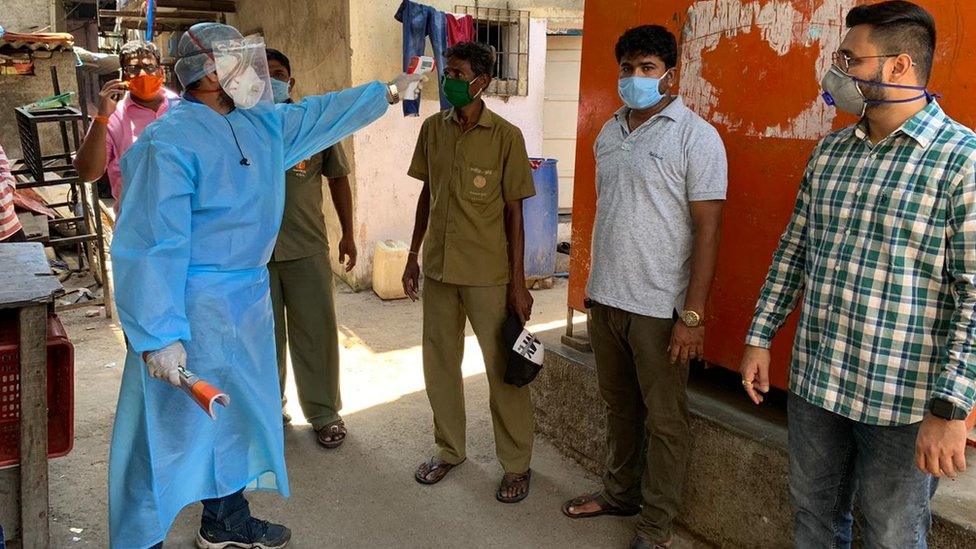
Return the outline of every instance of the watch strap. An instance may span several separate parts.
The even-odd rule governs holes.
[[[932,399],[929,405],[929,411],[935,416],[948,421],[965,420],[968,416],[968,412],[949,400],[937,397]]]

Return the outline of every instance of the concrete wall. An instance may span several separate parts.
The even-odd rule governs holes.
[[[359,264],[347,280],[354,289],[368,288],[371,282],[372,252],[375,242],[388,239],[409,241],[413,227],[415,207],[421,184],[406,175],[422,119],[439,111],[436,84],[432,83],[424,90],[419,118],[404,118],[399,107],[395,107],[381,120],[352,137],[355,161],[356,235],[361,250]],[[529,155],[542,155],[546,48],[546,20],[536,16],[581,17],[581,1],[551,2],[552,6],[538,6],[539,2],[522,1],[510,2],[511,9],[531,9],[529,56],[530,71],[528,96],[503,99],[486,97],[488,107],[522,129]],[[350,15],[353,60],[351,81],[356,84],[375,79],[388,79],[402,68],[402,27],[392,18],[400,2],[394,0],[363,0],[354,2]],[[455,1],[434,0],[426,3],[442,10],[453,11]],[[480,2],[482,7],[505,7],[505,2]]]
[[[51,23],[50,0],[1,0],[0,5],[0,23],[7,31],[20,33],[37,32],[44,27],[48,27]]]
[[[22,158],[22,150],[14,108],[52,95],[53,91],[50,71],[52,66],[57,68],[62,93],[69,91],[78,91],[74,55],[71,51],[41,52],[35,54],[35,76],[0,75],[0,143],[9,158]],[[57,124],[45,124],[39,127],[43,154],[53,154],[62,151],[60,132]],[[77,96],[73,104],[77,107]],[[83,128],[79,125],[79,132],[83,132]]]
[[[260,32],[264,37],[268,47],[280,50],[288,56],[292,66],[292,75],[296,80],[296,97],[333,91],[348,86],[350,79],[350,57],[352,49],[349,40],[349,3],[345,1],[280,0],[273,2],[262,0],[237,0],[238,12],[229,17],[229,23],[237,27],[244,35]]]

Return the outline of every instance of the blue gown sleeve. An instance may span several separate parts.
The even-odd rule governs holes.
[[[377,81],[371,83],[329,94],[307,97],[297,103],[276,105],[276,112],[283,122],[284,155],[285,166],[291,166],[332,145],[381,117],[388,110],[387,86]]]
[[[195,166],[191,153],[144,136],[122,157],[121,168],[124,183],[123,203],[111,249],[116,291],[116,300],[120,321],[132,349],[138,353],[160,349],[178,340],[189,341],[191,334],[185,306],[185,291],[191,252],[191,203],[194,192]]]

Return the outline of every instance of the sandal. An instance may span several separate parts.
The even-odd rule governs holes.
[[[605,515],[620,516],[633,516],[639,514],[641,510],[640,506],[634,507],[618,507],[609,503],[601,492],[597,492],[590,494],[575,498],[564,503],[562,510],[563,514],[572,519],[588,518]],[[578,513],[570,512],[570,508],[581,506],[591,502],[596,502],[601,508],[597,511],[582,513]]]
[[[629,548],[630,549],[669,549],[672,544],[672,540],[656,543],[650,541],[638,534],[633,540]]]
[[[415,472],[415,480],[421,484],[430,485],[436,484],[440,481],[454,468],[460,465],[464,460],[456,464],[452,464],[432,456],[429,460],[422,463],[418,466]]]
[[[515,473],[507,473],[503,475],[499,488],[496,492],[496,499],[503,503],[516,503],[525,499],[529,492],[529,485],[531,478],[531,470],[521,474]],[[518,493],[513,497],[507,497],[505,494],[511,487],[524,486],[524,490]]]
[[[324,447],[330,449],[335,449],[342,445],[347,435],[347,430],[342,419],[340,419],[315,430],[318,443]]]

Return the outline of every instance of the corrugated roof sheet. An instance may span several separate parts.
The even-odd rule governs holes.
[[[0,46],[6,46],[18,49],[26,49],[34,51],[41,50],[51,51],[60,50],[71,50],[74,44],[74,38],[71,34],[65,33],[46,33],[24,34],[5,32],[0,39]]]

